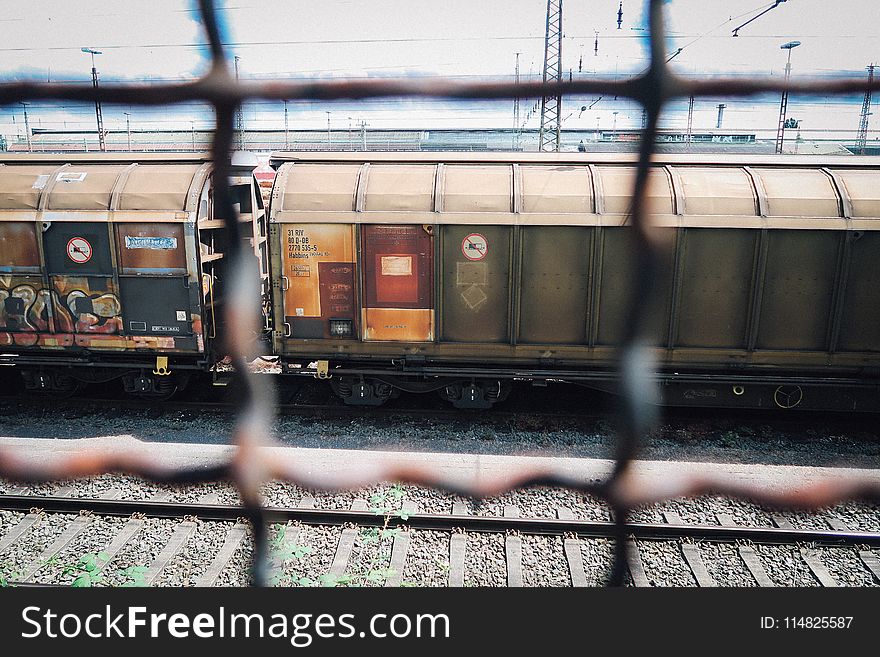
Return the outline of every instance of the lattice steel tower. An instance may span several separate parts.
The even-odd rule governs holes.
[[[548,0],[547,9],[544,58],[543,79],[543,84],[562,83],[562,0]],[[559,151],[560,143],[562,100],[561,91],[551,95],[543,95],[541,103],[541,119],[539,137],[539,151]]]
[[[869,88],[865,93],[861,114],[860,125],[857,137],[857,149],[859,154],[864,155],[866,147],[869,118],[871,114],[872,92]],[[872,64],[867,67],[868,75],[868,82],[869,86],[873,81],[876,64]]]

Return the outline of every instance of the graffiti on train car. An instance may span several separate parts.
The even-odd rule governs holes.
[[[101,277],[53,277],[53,287],[49,290],[37,276],[2,274],[0,278],[0,346],[45,346],[66,347],[70,346],[124,348],[131,347],[173,349],[177,346],[173,337],[137,336],[121,336],[123,324],[121,302],[112,285],[112,280]],[[202,323],[200,314],[191,314],[192,327],[197,336],[198,350],[202,349],[201,331]]]

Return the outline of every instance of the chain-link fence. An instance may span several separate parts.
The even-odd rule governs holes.
[[[277,479],[313,489],[351,489],[382,481],[398,481],[434,487],[477,499],[528,486],[563,487],[600,498],[611,507],[615,524],[615,554],[609,584],[620,585],[626,579],[628,518],[635,507],[679,497],[717,494],[779,506],[813,509],[855,499],[880,501],[880,487],[867,481],[835,479],[785,491],[768,491],[702,475],[659,481],[637,481],[631,470],[642,440],[655,420],[653,361],[642,340],[649,318],[645,310],[656,286],[667,247],[653,228],[645,208],[647,183],[659,118],[665,104],[674,99],[711,96],[744,97],[770,92],[849,94],[880,90],[880,80],[848,79],[780,82],[768,79],[684,79],[672,73],[666,61],[663,0],[649,0],[650,64],[642,74],[624,81],[582,80],[557,83],[459,83],[451,81],[399,79],[302,83],[272,82],[237,82],[230,69],[220,30],[221,19],[211,0],[199,0],[201,18],[210,46],[212,66],[202,78],[186,84],[81,86],[69,84],[15,83],[0,85],[0,105],[33,100],[101,101],[149,107],[189,101],[209,102],[216,111],[216,129],[213,142],[215,216],[224,220],[234,265],[231,298],[227,306],[227,344],[242,393],[234,437],[236,451],[228,463],[207,469],[174,470],[142,453],[81,452],[44,465],[26,464],[7,449],[0,449],[0,476],[23,481],[46,481],[124,471],[160,483],[188,484],[228,479],[237,485],[254,531],[253,584],[266,585],[268,525],[261,511],[261,485]],[[326,100],[413,97],[452,99],[535,99],[551,94],[611,94],[636,101],[645,109],[646,123],[642,133],[630,214],[634,248],[632,261],[635,271],[618,359],[624,403],[616,439],[616,464],[607,480],[590,484],[553,470],[514,473],[504,479],[464,488],[444,479],[439,472],[391,466],[366,466],[354,476],[312,477],[295,456],[268,455],[273,411],[272,392],[264,376],[248,374],[247,361],[252,334],[260,328],[258,274],[244,252],[241,231],[228,184],[237,108],[247,100]]]

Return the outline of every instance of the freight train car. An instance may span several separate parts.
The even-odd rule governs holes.
[[[210,369],[223,354],[216,346],[222,334],[222,305],[227,245],[222,218],[214,215],[210,159],[196,155],[102,154],[42,155],[3,155],[0,162],[0,363],[19,367],[29,388],[70,393],[86,382],[120,379],[127,391],[140,395],[167,396],[185,385],[192,371]],[[231,188],[249,239],[267,274],[265,212],[253,179],[254,161],[234,162]]]
[[[270,243],[273,290],[272,342],[286,374],[325,377],[348,404],[379,404],[401,390],[439,393],[458,407],[487,407],[505,396],[512,380],[565,381],[613,391],[633,262],[628,217],[635,170],[631,157],[613,154],[277,153],[270,160],[277,172],[270,203]],[[659,378],[667,404],[744,407],[878,410],[880,399],[880,167],[870,158],[731,156],[658,155],[650,174],[647,209],[669,244],[666,272],[650,307]]]

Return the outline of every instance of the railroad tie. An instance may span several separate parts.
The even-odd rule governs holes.
[[[683,556],[693,575],[699,587],[717,587],[717,583],[708,571],[703,560],[697,545],[689,542],[682,542],[681,547]],[[662,512],[666,523],[680,526],[685,524],[679,514],[672,512]]]
[[[650,587],[651,584],[646,575],[636,539],[627,539],[627,545],[626,549],[627,563],[634,587]]]
[[[450,549],[448,583],[448,587],[464,587],[465,556],[467,539],[465,534],[456,532],[450,536]],[[464,516],[469,515],[469,510],[467,504],[460,502],[455,502],[453,505],[452,515],[457,516]]]
[[[220,549],[205,572],[197,578],[194,585],[197,587],[211,587],[215,585],[217,579],[232,559],[239,547],[247,536],[247,524],[238,521],[228,532]]]
[[[815,550],[808,548],[801,547],[799,550],[801,557],[811,572],[823,587],[838,587],[839,584],[828,571]],[[795,529],[792,523],[785,517],[779,515],[775,515],[771,517],[773,522],[779,529]]]
[[[79,515],[67,525],[61,533],[41,554],[31,561],[24,570],[20,581],[28,582],[54,557],[62,551],[92,523],[94,517],[90,515]],[[117,499],[122,495],[120,490],[113,488],[105,491],[99,495],[98,499],[110,500]],[[71,491],[69,489],[64,495],[68,497]]]
[[[20,496],[25,494],[28,488],[25,487],[12,487],[6,491],[5,495],[12,496]]]
[[[335,554],[328,573],[332,577],[339,578],[344,574],[351,556],[358,533],[358,529],[354,527],[344,528],[341,533]],[[368,505],[366,500],[359,498],[354,500],[351,509],[353,511],[368,511]]]
[[[158,578],[163,571],[174,558],[196,530],[197,525],[195,521],[185,520],[176,525],[168,541],[150,565],[144,575],[144,586],[151,586]],[[210,492],[205,494],[198,500],[198,504],[206,504],[217,503],[210,501],[218,499],[216,493]]]
[[[522,539],[520,535],[516,534],[507,534],[505,537],[505,551],[507,574],[507,587],[523,587],[522,559]],[[504,517],[511,518],[520,518],[520,508],[514,505],[505,505],[503,512]]]
[[[858,554],[860,559],[865,566],[872,574],[877,581],[880,582],[880,560],[875,552],[871,550],[859,550]],[[833,530],[838,531],[850,531],[849,526],[840,519],[832,518],[827,521]]]
[[[396,534],[394,538],[389,566],[389,573],[384,583],[385,587],[397,587],[401,584],[407,556],[410,544],[411,537],[408,529],[401,528]],[[418,513],[418,507],[414,501],[408,500],[402,504],[401,511],[406,515],[412,515]]]
[[[0,538],[0,554],[4,551],[11,545],[19,540],[28,533],[33,526],[41,519],[41,513],[27,513],[19,522]]]
[[[823,587],[837,587],[840,585],[829,572],[819,556],[816,550],[810,548],[800,547],[800,554],[812,573]]]
[[[564,538],[563,546],[573,587],[588,587],[580,542],[577,538]],[[558,507],[556,511],[558,519],[567,521],[574,520],[574,513],[568,507]]]
[[[286,560],[278,556],[292,553],[298,543],[302,528],[298,525],[284,525],[285,533],[281,544],[278,549],[276,554],[270,556],[270,581],[279,582],[282,577]],[[303,496],[297,506],[300,509],[314,509],[316,504],[315,498],[311,496]]]
[[[760,558],[752,546],[747,546],[739,545],[738,550],[739,554],[747,568],[757,583],[759,587],[775,587],[775,585],[768,575],[761,562]],[[717,518],[720,525],[727,527],[735,527],[738,525],[729,514],[717,514]]]

